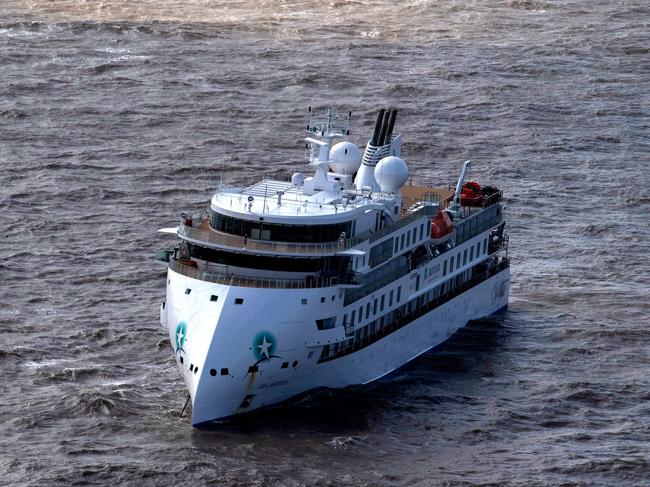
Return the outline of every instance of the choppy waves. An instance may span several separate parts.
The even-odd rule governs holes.
[[[645,254],[649,238],[648,139],[647,6],[640,1],[614,5],[579,2],[514,1],[389,3],[380,1],[293,3],[261,2],[11,2],[0,6],[0,163],[0,208],[2,212],[0,339],[2,483],[23,485],[216,483],[223,485],[643,485],[647,477],[650,412],[648,305],[650,274]],[[510,310],[504,315],[474,322],[445,345],[378,383],[342,391],[316,391],[285,405],[203,431],[193,431],[181,411],[187,397],[157,315],[164,292],[164,270],[152,262],[153,251],[170,243],[156,234],[158,228],[173,225],[181,211],[202,207],[220,180],[234,186],[267,174],[283,174],[305,169],[301,139],[307,106],[325,104],[353,110],[353,140],[365,144],[377,107],[398,107],[405,156],[415,179],[445,185],[456,179],[462,160],[473,159],[473,177],[501,187],[506,195],[513,275]]]

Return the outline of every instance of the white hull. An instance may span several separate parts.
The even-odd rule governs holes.
[[[510,275],[507,267],[502,271],[371,344],[341,357],[318,363],[323,345],[341,343],[345,338],[343,326],[318,331],[315,320],[335,315],[339,326],[344,315],[343,291],[337,287],[308,289],[268,289],[237,287],[206,282],[190,278],[168,270],[167,306],[161,310],[161,323],[168,327],[176,359],[192,399],[192,424],[196,425],[277,403],[312,389],[322,387],[339,388],[354,384],[363,384],[378,379],[446,340],[469,321],[489,315],[507,306]],[[421,294],[411,290],[394,309]],[[261,333],[275,343],[269,348],[264,338],[259,339]],[[371,298],[386,292],[385,288],[372,294]],[[181,338],[176,335],[182,321]],[[406,286],[409,276],[399,281]],[[257,371],[249,372],[251,366],[257,365]],[[235,299],[243,299],[243,304],[235,304]],[[211,295],[218,296],[217,301],[210,301]],[[305,298],[310,305],[300,305]]]

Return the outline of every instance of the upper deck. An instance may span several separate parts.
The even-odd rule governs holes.
[[[428,203],[423,205],[415,205],[411,204],[409,208],[404,208],[398,219],[378,230],[368,230],[361,232],[350,238],[338,238],[332,241],[318,242],[292,242],[267,240],[229,233],[215,229],[210,222],[209,211],[203,210],[196,213],[181,223],[178,229],[178,233],[180,237],[193,243],[208,247],[238,252],[250,253],[262,255],[278,255],[302,257],[311,256],[354,255],[363,253],[352,248],[366,241],[374,241],[382,237],[422,218],[431,218],[437,214],[439,206]],[[367,205],[360,208],[364,211],[370,209]],[[427,190],[433,189],[421,187]]]
[[[290,182],[266,179],[243,189],[232,188],[219,190],[211,199],[211,208],[218,213],[242,219],[258,221],[262,219],[267,222],[298,225],[305,224],[322,224],[337,223],[354,220],[363,212],[373,208],[381,210],[399,204],[399,199],[395,194],[364,191],[340,188],[336,191],[318,191],[313,194],[306,194],[303,189],[294,185]]]

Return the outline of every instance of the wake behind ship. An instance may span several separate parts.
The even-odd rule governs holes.
[[[183,216],[178,228],[162,230],[178,234],[178,246],[158,252],[157,259],[168,265],[166,299],[160,307],[161,324],[168,329],[174,355],[192,400],[193,426],[277,403],[317,387],[337,388],[374,381],[444,341],[468,322],[507,307],[510,277],[500,189],[463,181],[471,163],[465,161],[455,190],[406,184],[410,174],[401,156],[401,135],[394,134],[396,110],[379,110],[373,134],[363,152],[348,140],[350,115],[342,117],[328,110],[310,113],[306,142],[314,176],[295,173],[290,181],[264,180],[245,188],[220,188],[203,211]]]

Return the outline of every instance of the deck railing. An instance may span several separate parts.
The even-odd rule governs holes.
[[[346,285],[355,285],[360,284],[361,277],[353,273],[349,275],[323,278],[314,278],[310,277],[299,279],[266,277],[240,276],[234,274],[221,271],[203,271],[196,268],[181,263],[172,258],[169,261],[169,268],[173,271],[188,277],[208,282],[240,287],[268,288],[275,289],[297,289],[331,287],[343,284]]]
[[[368,239],[373,242],[425,216],[433,216],[439,209],[435,206],[426,205],[420,208],[403,218],[376,232],[367,232],[359,236],[340,240],[333,242],[310,243],[290,242],[279,242],[255,240],[241,236],[220,232],[213,229],[207,230],[198,228],[205,216],[205,209],[192,215],[192,226],[188,225],[183,221],[179,226],[178,233],[182,237],[199,242],[211,243],[221,247],[235,248],[241,250],[258,251],[264,253],[299,255],[323,255],[334,254],[351,248]]]

